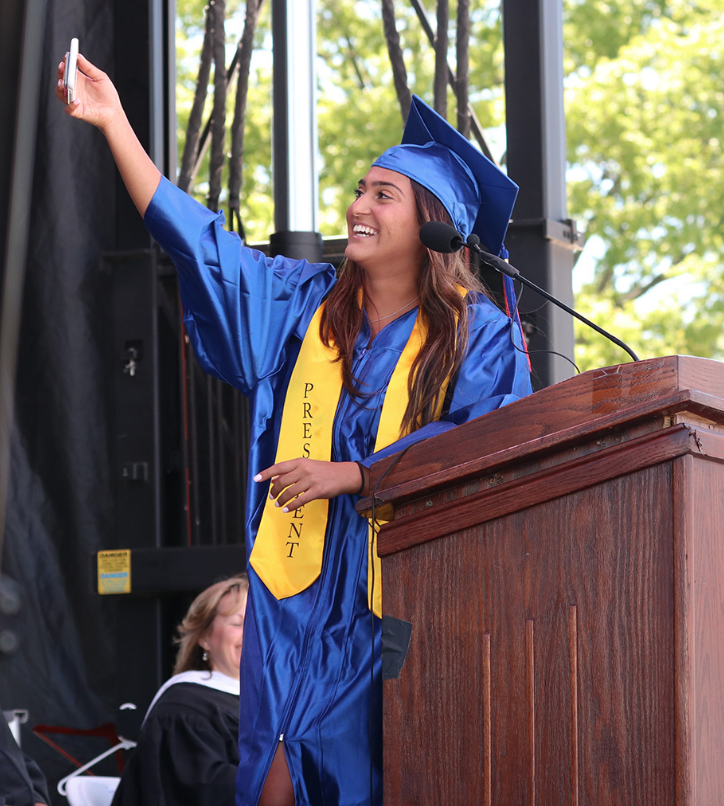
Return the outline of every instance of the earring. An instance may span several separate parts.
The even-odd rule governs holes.
[[[209,657],[208,652],[207,650],[204,650],[202,654],[202,660],[206,662],[206,660],[207,662]]]

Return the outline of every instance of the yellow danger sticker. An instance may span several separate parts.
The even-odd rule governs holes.
[[[113,594],[126,594],[131,592],[131,549],[110,551],[100,551],[97,555],[98,581],[98,593],[102,595]]]

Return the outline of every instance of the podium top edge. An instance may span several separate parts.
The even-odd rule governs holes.
[[[599,430],[606,430],[650,418],[660,418],[684,411],[689,411],[724,425],[724,362],[691,356],[676,355],[594,369],[553,385],[412,447],[388,475],[376,493],[379,504],[392,500],[397,489],[428,476],[448,472],[481,458],[529,443],[538,445],[543,441],[553,444],[557,433],[569,441],[573,433],[582,439],[589,438]],[[371,469],[372,488],[395,460],[396,454],[373,465]],[[363,512],[370,508],[371,501],[366,499],[359,502],[357,510]]]

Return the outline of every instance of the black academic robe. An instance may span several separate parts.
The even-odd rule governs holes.
[[[6,721],[0,712],[0,806],[31,806],[36,803],[50,804],[46,783],[44,777],[34,761],[27,756],[20,750]]]
[[[133,751],[113,800],[113,806],[233,806],[236,772],[239,760],[237,741],[239,718],[239,696],[193,683],[178,683],[167,689],[157,701],[144,723],[140,733],[137,746]]]

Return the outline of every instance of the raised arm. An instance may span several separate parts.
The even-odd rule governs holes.
[[[108,76],[79,53],[76,98],[74,102],[66,106],[66,113],[72,117],[82,120],[99,128],[106,138],[124,183],[139,213],[143,216],[161,180],[161,174],[143,148],[129,123],[114,85]],[[56,88],[56,96],[65,103],[66,93],[63,84],[65,57],[58,67],[58,82]]]

